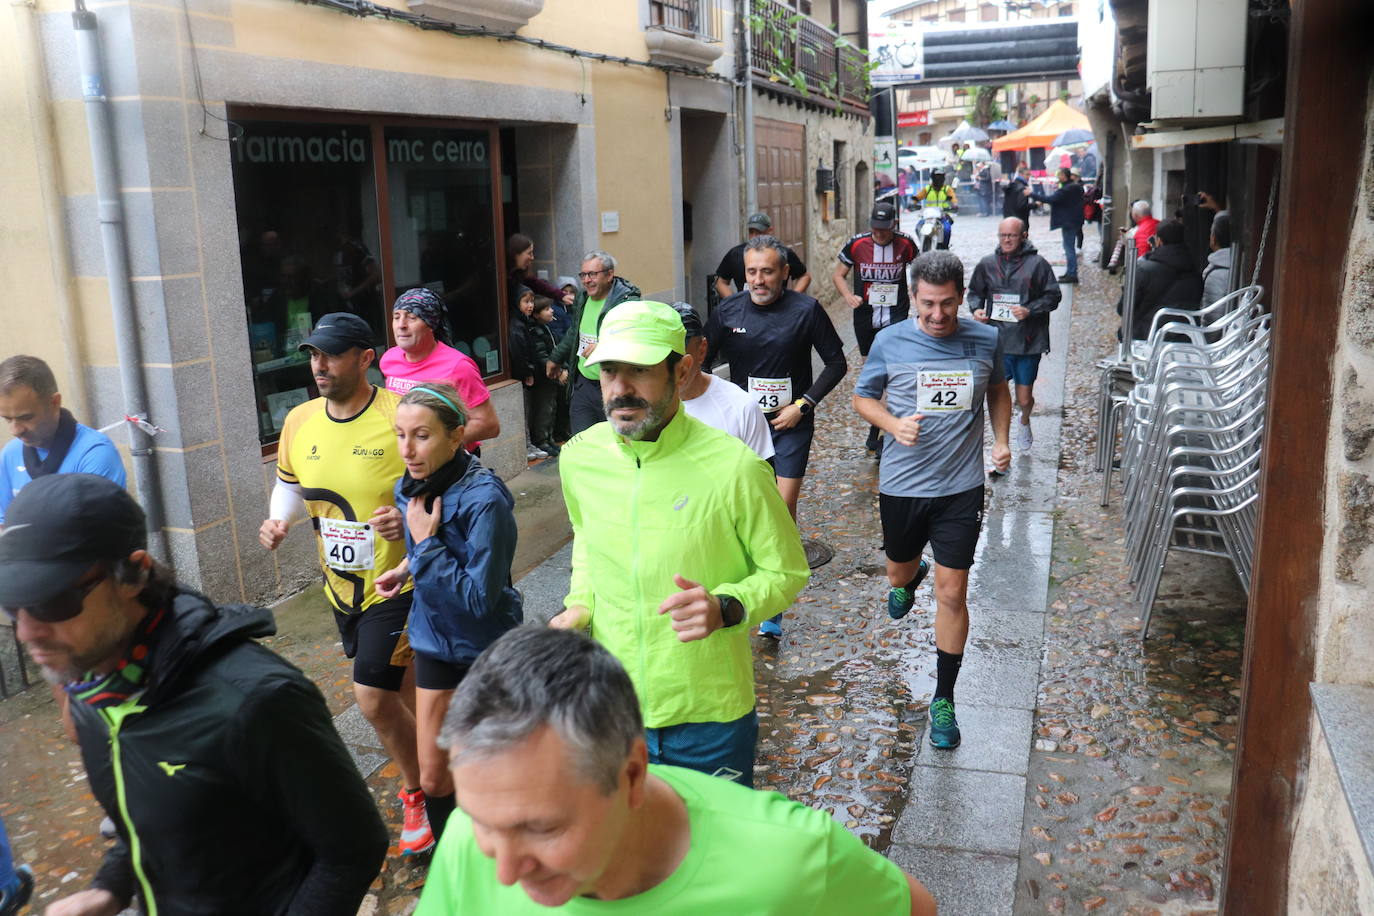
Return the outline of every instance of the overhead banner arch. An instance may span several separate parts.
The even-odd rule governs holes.
[[[1000,22],[977,26],[945,26],[899,27],[895,22],[870,34],[870,54],[875,65],[871,78],[876,87],[931,87],[1077,78],[1079,61],[1078,22],[1072,16],[1046,20],[1031,20],[1021,23]]]

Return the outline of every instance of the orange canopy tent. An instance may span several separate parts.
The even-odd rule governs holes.
[[[992,146],[993,153],[1007,150],[1026,150],[1032,148],[1052,146],[1055,138],[1065,131],[1074,128],[1091,130],[1090,123],[1084,114],[1057,99],[1049,108],[1024,126],[993,141]]]

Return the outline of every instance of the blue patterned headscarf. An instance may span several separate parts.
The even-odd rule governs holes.
[[[397,298],[393,306],[393,310],[406,310],[425,322],[433,331],[437,340],[446,344],[451,343],[446,307],[442,298],[430,289],[420,287],[407,290]]]

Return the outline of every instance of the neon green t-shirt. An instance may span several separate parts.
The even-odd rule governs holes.
[[[590,347],[596,344],[599,336],[599,320],[606,301],[605,298],[599,300],[587,299],[584,305],[579,325],[579,336],[577,350],[579,371],[586,377],[594,381],[600,378],[598,365],[587,365],[585,358]]]
[[[905,916],[911,911],[909,884],[896,865],[870,849],[827,814],[793,802],[778,793],[751,790],[727,780],[676,767],[650,765],[650,772],[666,781],[684,800],[690,818],[691,846],[680,866],[663,883],[632,897],[608,902],[579,896],[554,909],[533,902],[518,884],[507,887],[496,881],[494,861],[481,854],[475,842],[470,821],[459,809],[450,818],[433,860],[415,916],[453,916],[458,913],[544,916],[551,912],[578,914],[642,914],[656,916],[699,916],[717,914],[797,916],[860,913],[870,916]]]

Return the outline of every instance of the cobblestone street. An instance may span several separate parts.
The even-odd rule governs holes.
[[[864,429],[848,406],[860,363],[847,314],[833,313],[849,348],[850,373],[818,411],[817,434],[800,511],[804,537],[821,539],[836,551],[786,616],[780,643],[755,637],[760,715],[759,783],[826,810],[921,879],[950,916],[1100,911],[1135,915],[1213,912],[1225,837],[1244,622],[1244,596],[1225,563],[1207,558],[1170,559],[1148,643],[1139,640],[1140,618],[1125,580],[1118,501],[1100,510],[1094,471],[1096,362],[1114,344],[1116,281],[1091,264],[1098,242],[1087,239],[1078,287],[1069,287],[1053,322],[1053,351],[1042,364],[1031,453],[1014,455],[1011,475],[987,485],[987,515],[970,591],[971,634],[956,694],[965,743],[954,752],[935,751],[924,739],[926,707],[934,686],[933,599],[927,583],[905,621],[889,620],[877,510],[877,464],[864,453]],[[98,809],[86,791],[76,748],[63,739],[47,690],[41,685],[0,706],[0,810],[10,827],[18,859],[36,867],[41,905],[85,885],[102,851]],[[395,835],[399,830],[395,774],[352,704],[348,673],[329,619],[314,596],[304,596],[280,616],[290,622],[272,645],[310,673],[325,693]],[[425,867],[392,857],[361,912],[404,915],[414,909]],[[566,546],[520,581],[529,618],[547,619],[561,605],[569,553]],[[969,270],[994,244],[996,218],[963,218],[955,225],[954,244]],[[1062,271],[1060,246],[1037,215],[1032,234],[1047,257]],[[816,256],[817,282],[828,282],[829,260]]]

